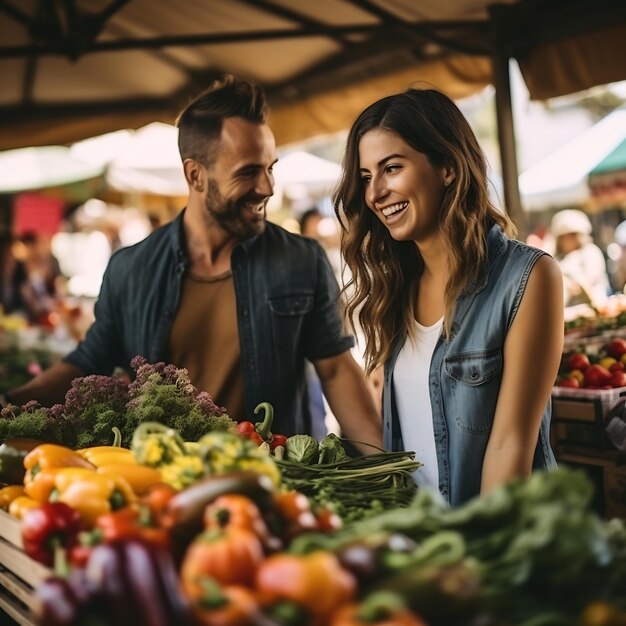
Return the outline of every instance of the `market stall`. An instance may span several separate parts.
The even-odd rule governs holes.
[[[0,607],[21,625],[84,624],[97,617],[100,624],[317,625],[372,624],[439,625],[622,624],[625,618],[626,526],[621,520],[603,520],[591,510],[592,486],[583,473],[566,469],[534,475],[452,509],[427,489],[417,491],[411,476],[422,465],[412,452],[382,452],[350,459],[340,439],[331,434],[319,442],[306,435],[285,436],[272,432],[273,408],[261,402],[252,421],[236,423],[206,395],[187,383],[185,370],[137,358],[134,382],[101,375],[76,379],[63,404],[46,410],[35,403],[3,410],[4,445],[0,452],[0,475],[7,485],[0,492],[0,559]],[[32,438],[53,442],[36,445]]]

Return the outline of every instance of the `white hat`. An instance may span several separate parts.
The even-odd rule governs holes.
[[[574,209],[566,209],[558,212],[552,217],[550,231],[555,238],[570,233],[577,233],[585,235],[591,235],[592,231],[592,225],[587,215],[582,211]]]

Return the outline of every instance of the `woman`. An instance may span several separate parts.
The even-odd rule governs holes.
[[[385,448],[414,450],[425,465],[415,474],[418,484],[438,489],[453,506],[516,477],[529,475],[532,469],[553,467],[556,463],[549,444],[550,392],[559,366],[563,337],[562,281],[557,262],[543,252],[509,238],[516,232],[510,219],[494,207],[488,197],[485,158],[467,121],[449,98],[434,90],[410,89],[404,93],[383,98],[366,108],[353,124],[348,137],[342,178],[334,201],[342,227],[342,250],[353,277],[344,290],[348,297],[347,314],[352,324],[357,318],[365,337],[366,372],[385,366],[383,400]]]
[[[592,225],[587,215],[580,210],[572,209],[568,209],[557,212],[552,218],[550,229],[555,241],[556,250],[555,257],[559,263],[564,282],[564,302],[566,307],[589,302],[594,307],[602,306],[607,299],[610,289],[605,259],[601,249],[592,240]]]

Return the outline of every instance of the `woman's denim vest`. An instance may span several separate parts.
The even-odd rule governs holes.
[[[452,505],[458,505],[479,494],[483,461],[494,417],[502,377],[504,344],[507,333],[516,315],[531,269],[544,252],[506,237],[498,226],[494,225],[487,234],[487,258],[471,285],[458,302],[449,340],[439,339],[431,360],[429,386],[439,473],[439,489],[444,498]],[[385,367],[383,399],[384,427],[384,445],[386,449],[403,450],[403,442],[394,398],[392,374],[396,360],[404,342],[404,337],[396,345]],[[551,404],[548,400],[543,416],[533,463],[533,469],[555,467],[556,463],[550,444],[550,426]]]

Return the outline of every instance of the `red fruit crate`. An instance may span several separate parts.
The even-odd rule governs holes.
[[[622,396],[626,396],[626,387],[621,387],[604,390],[581,389],[560,387],[554,387],[552,391],[552,443],[557,448],[561,445],[571,445],[582,446],[597,450],[610,449],[612,446],[607,436],[605,426],[605,417]]]

